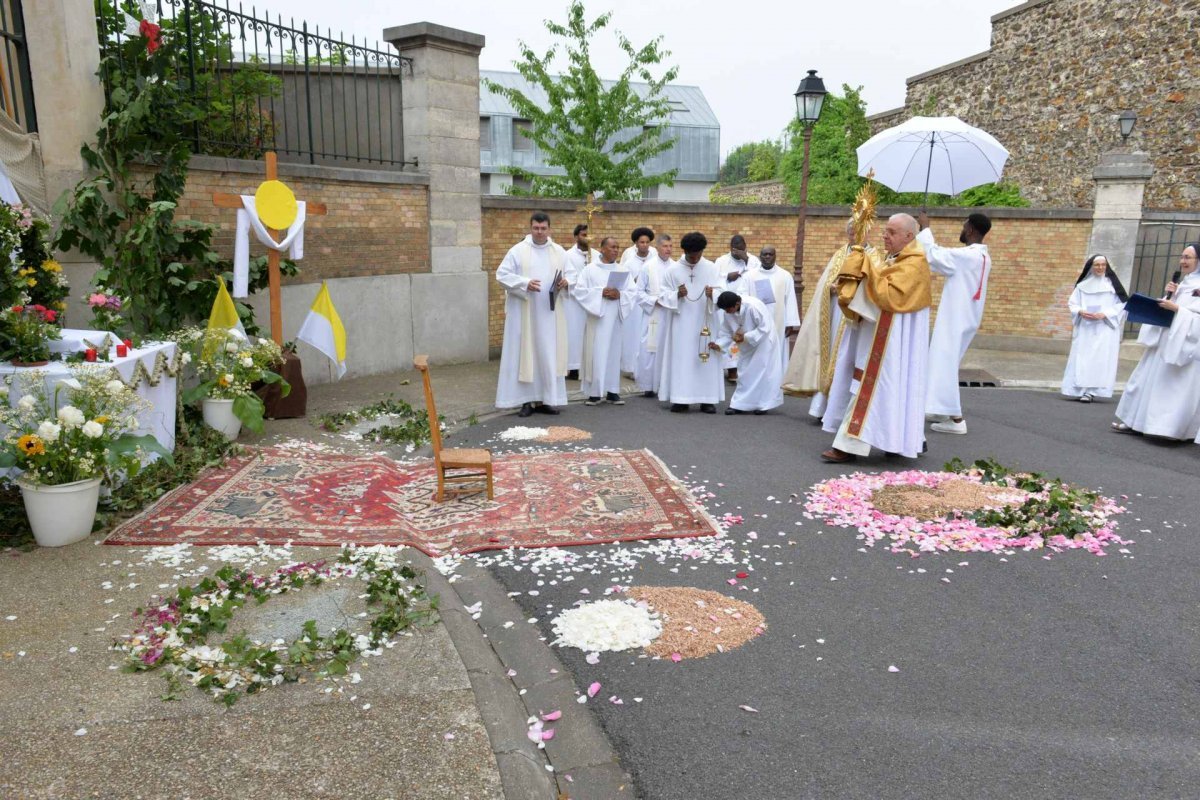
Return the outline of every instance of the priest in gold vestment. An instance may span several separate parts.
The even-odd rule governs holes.
[[[872,446],[887,453],[916,458],[924,448],[924,408],[926,391],[931,287],[931,271],[921,245],[916,240],[918,222],[909,214],[897,214],[888,219],[884,232],[885,258],[856,245],[843,263],[839,277],[839,303],[846,316],[861,318],[849,404],[831,449],[821,455],[829,463],[844,463],[869,454]]]

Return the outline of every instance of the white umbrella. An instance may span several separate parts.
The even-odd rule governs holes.
[[[978,185],[999,181],[1009,153],[993,136],[952,116],[941,117],[915,117],[877,134],[857,148],[858,174],[865,177],[872,169],[876,181],[898,192],[920,191],[954,195]]]

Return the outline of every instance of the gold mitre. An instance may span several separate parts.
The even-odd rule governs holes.
[[[877,194],[876,187],[873,181],[874,171],[873,169],[866,174],[866,181],[860,189],[852,206],[851,213],[851,221],[853,225],[855,242],[864,247],[867,243],[867,237],[875,221],[875,211],[877,203]]]

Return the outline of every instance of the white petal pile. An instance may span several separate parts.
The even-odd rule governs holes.
[[[498,435],[500,439],[506,441],[530,441],[539,439],[549,434],[548,428],[535,427],[515,426],[505,430]]]
[[[590,652],[619,651],[647,646],[662,633],[661,619],[643,604],[638,604],[628,601],[610,599],[587,604],[565,611],[553,620],[552,629],[556,636],[555,644],[577,648]]]

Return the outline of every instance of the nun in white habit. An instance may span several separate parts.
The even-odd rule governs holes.
[[[1073,319],[1072,345],[1061,387],[1061,394],[1088,404],[1095,398],[1111,398],[1117,371],[1123,325],[1125,318],[1124,304],[1129,299],[1126,291],[1104,255],[1097,254],[1090,257],[1085,264],[1068,302]]]

